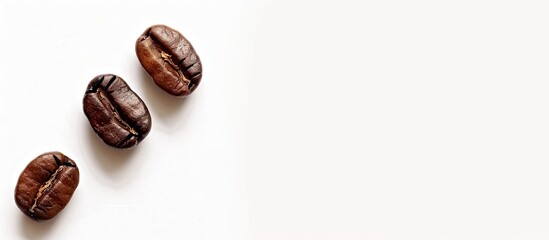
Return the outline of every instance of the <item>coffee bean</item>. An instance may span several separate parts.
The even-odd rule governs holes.
[[[200,82],[202,77],[202,64],[192,45],[181,33],[165,25],[155,25],[148,28],[138,39],[136,43],[136,51],[138,59],[146,71],[160,88],[173,95],[178,96],[186,96],[192,93],[196,89]]]
[[[135,146],[145,138],[151,129],[151,117],[145,104],[137,94],[133,92],[124,80],[116,75],[108,74],[104,75],[100,75],[91,80],[84,95],[83,104],[84,112],[96,134],[107,144],[113,147],[120,148],[129,148]]]
[[[15,190],[15,201],[18,207],[24,214],[37,221],[50,219],[56,216],[67,205],[78,185],[79,181],[79,171],[74,161],[63,154],[59,152],[48,152],[37,157],[29,163],[20,175]]]

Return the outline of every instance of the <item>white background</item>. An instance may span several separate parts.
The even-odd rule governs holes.
[[[0,173],[0,239],[174,239],[335,240],[376,239],[390,240],[457,239],[549,239],[549,13],[547,1],[295,1],[206,1],[46,1],[0,1],[0,148],[2,153]],[[110,149],[92,131],[82,111],[82,99],[88,80],[101,73],[115,73],[125,79],[147,104],[154,120],[151,134],[136,148],[129,151]],[[197,92],[185,99],[173,98],[157,88],[143,71],[134,53],[134,41],[149,25],[163,23],[181,31],[191,41],[203,61],[204,76]],[[81,182],[68,207],[52,221],[37,223],[28,219],[16,208],[12,194],[19,174],[30,160],[43,152],[57,150],[74,159],[80,168]]]

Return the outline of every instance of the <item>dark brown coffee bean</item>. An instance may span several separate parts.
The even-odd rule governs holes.
[[[105,75],[100,75],[91,80],[84,95],[83,104],[84,112],[96,134],[108,145],[118,148],[129,148],[135,146],[143,140],[148,134],[151,128],[152,121],[148,109],[145,104],[137,94],[133,92],[124,80],[116,75],[107,74]]]
[[[15,190],[15,201],[19,209],[25,214],[31,218],[38,221],[50,219],[56,216],[69,202],[79,183],[79,171],[74,161],[63,154],[59,152],[48,152],[37,157],[29,163],[20,175]]]
[[[137,56],[144,69],[152,78],[157,85],[170,94],[177,96],[186,96],[192,93],[196,89],[200,82],[202,77],[202,64],[192,45],[181,33],[165,25],[155,25],[148,28],[138,39],[136,43],[136,50]]]

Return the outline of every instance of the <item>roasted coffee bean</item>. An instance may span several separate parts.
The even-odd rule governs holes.
[[[113,147],[120,148],[129,148],[135,146],[145,138],[151,129],[151,116],[145,104],[137,94],[133,92],[124,80],[116,75],[108,74],[104,75],[100,75],[91,80],[84,95],[83,104],[84,112],[96,134],[107,144]]]
[[[37,157],[29,163],[20,175],[15,190],[15,201],[19,209],[25,214],[36,221],[47,220],[56,216],[69,202],[79,183],[79,171],[74,161],[63,154],[59,152],[48,152]]]
[[[181,33],[165,25],[155,25],[148,28],[138,39],[136,43],[136,51],[138,59],[146,71],[160,88],[173,95],[178,96],[186,96],[192,93],[196,89],[200,82],[202,77],[202,64],[192,45]]]

